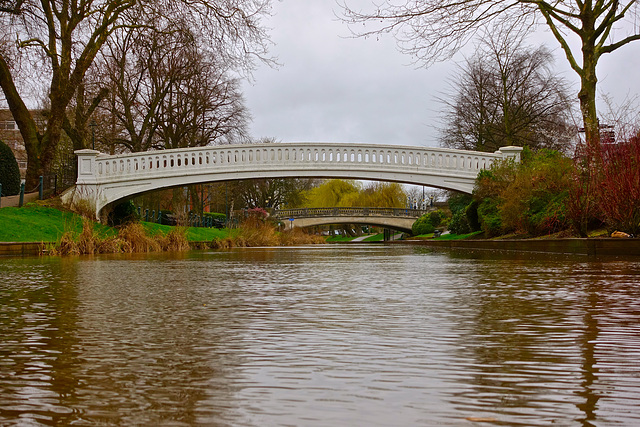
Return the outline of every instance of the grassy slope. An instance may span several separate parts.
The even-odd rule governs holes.
[[[347,236],[343,236],[340,235],[336,236],[331,236],[326,239],[327,242],[339,243],[340,242],[349,242],[354,239],[355,239],[355,237]]]
[[[79,234],[82,230],[82,218],[76,214],[65,212],[52,208],[39,206],[35,204],[29,204],[22,208],[8,207],[0,209],[0,241],[5,242],[53,242],[59,240],[64,233],[69,231]],[[101,235],[116,233],[112,228],[95,223],[94,229]]]
[[[82,229],[82,218],[75,214],[48,207],[39,206],[35,204],[29,204],[22,208],[16,208],[8,207],[0,209],[0,242],[57,242],[65,232],[81,233]],[[210,241],[217,237],[225,237],[229,234],[228,230],[197,228],[188,228],[186,238],[190,241]],[[167,233],[174,227],[142,222],[143,225],[149,234]],[[96,223],[93,228],[101,235],[117,235],[117,229]]]
[[[187,230],[187,240],[197,242],[211,241],[216,238],[224,238],[230,235],[230,230],[226,229],[206,228],[189,227]],[[142,221],[142,224],[148,234],[155,235],[159,233],[166,234],[175,227]]]

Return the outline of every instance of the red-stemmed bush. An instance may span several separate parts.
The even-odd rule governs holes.
[[[640,234],[640,134],[629,140],[618,144],[603,144],[602,148],[601,169],[599,176],[599,184],[597,189],[599,210],[610,231],[617,230],[636,235]]]

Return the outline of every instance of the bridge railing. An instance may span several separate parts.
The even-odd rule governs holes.
[[[379,217],[406,217],[417,218],[433,210],[428,209],[424,210],[420,209],[392,208],[356,207],[330,207],[328,208],[306,208],[279,210],[274,210],[272,215],[277,218],[300,218],[323,217],[341,217],[345,216],[358,217],[376,216]]]
[[[154,151],[113,155],[105,155],[93,150],[77,150],[79,171],[78,183],[92,184],[102,182],[129,180],[138,178],[208,173],[226,169],[236,170],[249,170],[286,167],[294,169],[299,166],[306,168],[312,163],[318,168],[345,167],[360,167],[382,169],[426,171],[431,170],[439,171],[446,170],[475,177],[480,170],[488,168],[495,159],[512,158],[519,162],[521,147],[504,147],[494,153],[486,153],[426,147],[384,146],[357,144],[274,143],[230,146],[216,146]]]

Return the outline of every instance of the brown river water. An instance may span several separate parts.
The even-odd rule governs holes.
[[[442,252],[416,247],[352,244],[124,256],[0,259],[0,426],[74,425],[171,426],[539,426],[640,426],[640,259],[571,257],[554,255],[510,255],[481,252]]]

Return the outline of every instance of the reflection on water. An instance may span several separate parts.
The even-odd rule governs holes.
[[[637,425],[640,421],[640,262],[632,259],[597,260],[571,257],[442,252],[410,247],[373,245],[329,245],[320,247],[251,249],[211,252],[83,258],[0,259],[0,425],[406,425],[473,425],[480,422],[497,425]]]

